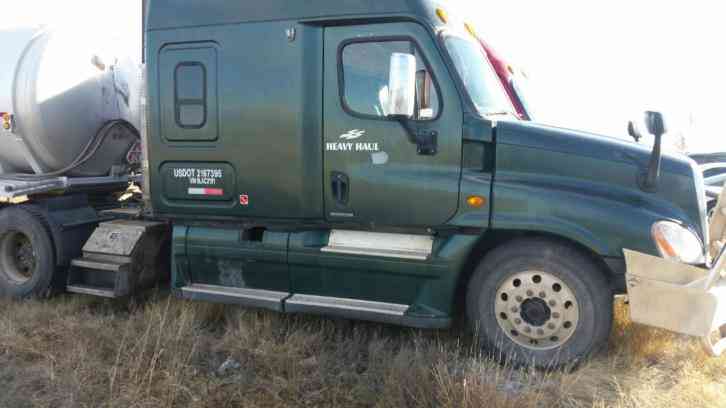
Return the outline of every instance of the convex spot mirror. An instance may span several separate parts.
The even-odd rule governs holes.
[[[643,137],[640,127],[635,121],[631,120],[628,124],[628,134],[636,141],[634,142],[639,142]]]
[[[390,60],[390,69],[388,89],[388,105],[387,114],[392,117],[410,119],[414,117],[416,101],[416,59],[414,55],[403,53],[392,53]]]

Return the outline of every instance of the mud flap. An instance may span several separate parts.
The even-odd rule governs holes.
[[[726,260],[723,249],[710,270],[676,262],[624,249],[627,266],[626,277],[631,317],[635,322],[701,338],[707,352],[715,356],[722,354],[726,349],[726,337],[721,336],[726,328],[726,281],[722,276],[723,266]]]

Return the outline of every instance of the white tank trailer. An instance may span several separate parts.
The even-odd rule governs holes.
[[[0,175],[25,174],[47,174],[80,177],[94,177],[107,176],[115,165],[125,165],[138,147],[139,109],[140,67],[129,58],[114,51],[114,41],[105,39],[102,32],[85,30],[81,27],[68,28],[23,28],[0,31],[0,112],[5,114],[0,120]],[[124,121],[132,126],[119,126],[93,150],[94,154],[79,166],[70,166],[99,139],[100,130],[111,121]]]

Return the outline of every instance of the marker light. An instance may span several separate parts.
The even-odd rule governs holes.
[[[11,120],[12,118],[10,114],[5,112],[0,112],[0,117],[2,120],[2,128],[6,130],[10,130],[12,125],[11,124]]]
[[[445,24],[448,22],[448,16],[447,12],[443,9],[441,8],[437,8],[436,11],[436,13],[440,20]]]
[[[699,264],[704,262],[704,249],[701,240],[690,230],[677,223],[670,221],[661,221],[654,224],[651,231],[652,237],[656,246],[662,257],[669,260],[691,264]]]
[[[470,23],[466,22],[465,21],[464,25],[466,29],[472,36],[476,38],[477,36],[475,28]]]
[[[467,198],[467,204],[471,207],[475,208],[479,208],[483,206],[486,202],[486,198],[479,196],[471,196]]]

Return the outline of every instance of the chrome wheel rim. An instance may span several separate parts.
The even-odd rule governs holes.
[[[573,291],[565,282],[551,274],[539,271],[527,271],[510,276],[500,284],[496,296],[494,308],[497,322],[500,328],[510,340],[521,346],[531,350],[547,350],[559,347],[568,341],[575,331],[579,322],[579,306]]]

